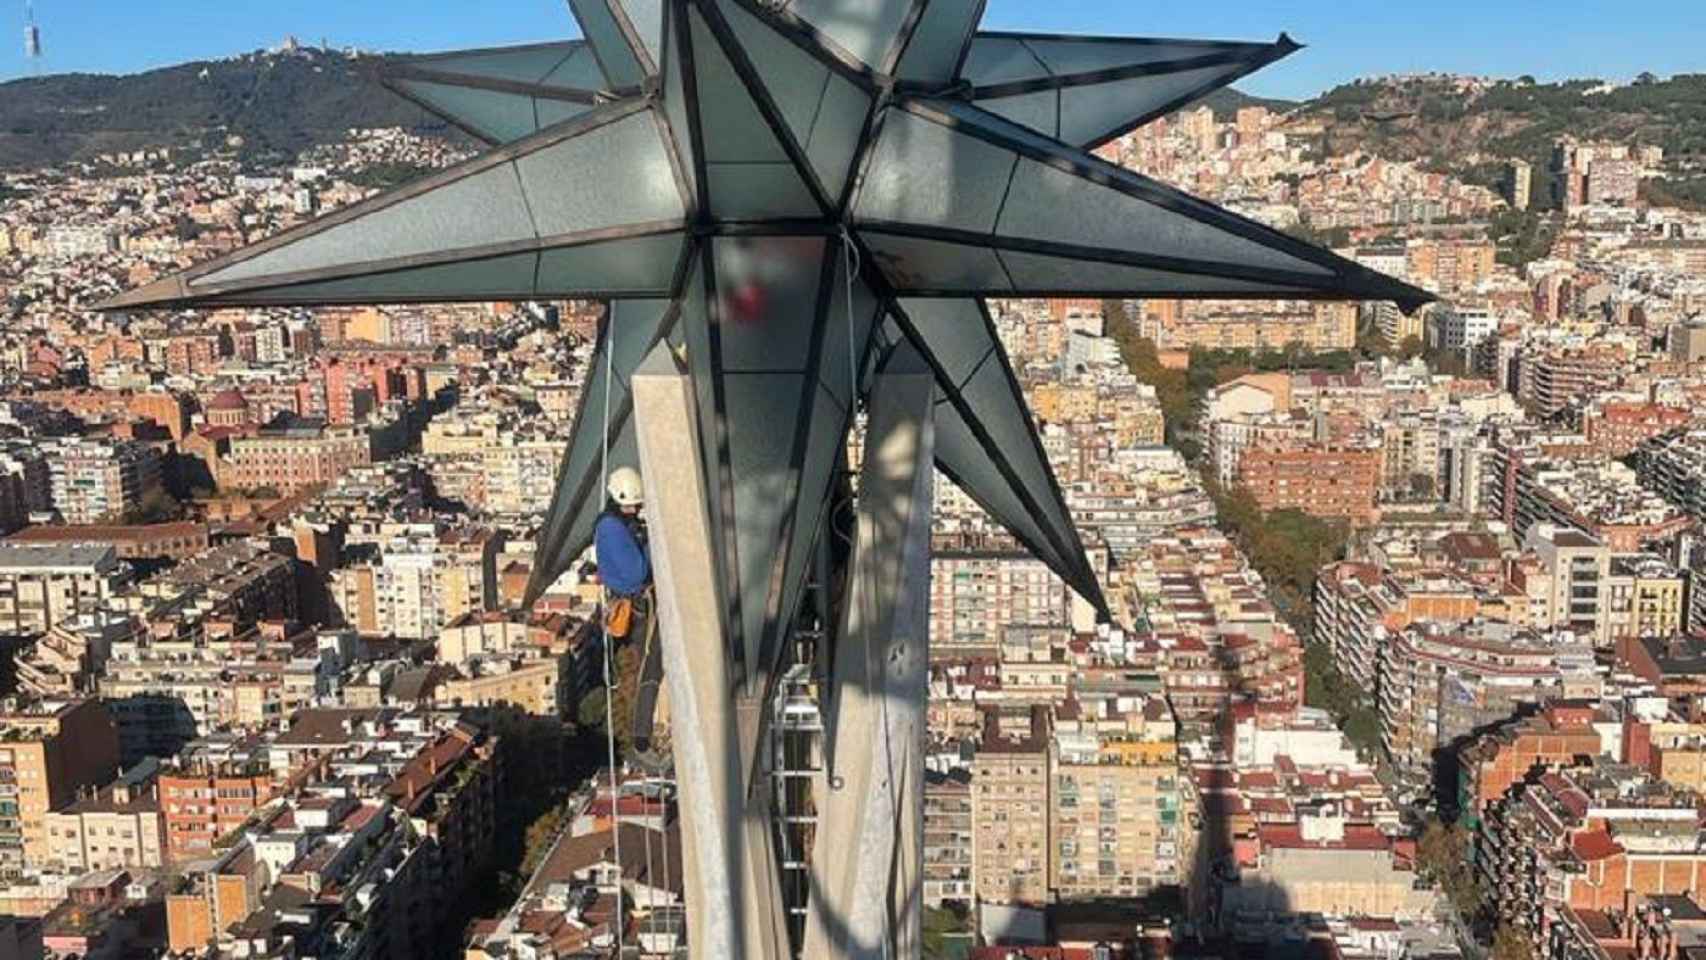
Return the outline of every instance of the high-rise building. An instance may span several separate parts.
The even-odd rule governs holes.
[[[1595,160],[1588,172],[1587,179],[1587,198],[1589,205],[1632,206],[1638,198],[1640,180],[1640,167],[1638,162],[1632,159]]]
[[[1680,363],[1698,363],[1706,360],[1706,319],[1696,318],[1690,320],[1673,324],[1668,333],[1668,346],[1670,357],[1673,361]]]
[[[1512,160],[1508,166],[1508,197],[1513,208],[1517,210],[1527,210],[1531,204],[1531,194],[1533,175],[1532,165],[1522,160]]]
[[[969,906],[974,898],[973,875],[974,825],[972,791],[969,772],[961,769],[945,774],[927,772],[924,793],[924,817],[923,902],[930,908],[941,908],[944,903],[951,902]]]
[[[1179,772],[1172,718],[1164,701],[1156,697],[1137,708],[1148,713],[1127,727],[1135,732],[1105,733],[1098,722],[1058,723],[1051,743],[1050,822],[1049,827],[1050,885],[1056,900],[1135,898],[1180,880],[1181,825],[1180,820]],[[1123,718],[1104,715],[1099,720],[1117,725]]]
[[[1038,706],[1026,710],[1008,711],[992,710],[984,713],[984,732],[972,764],[973,860],[973,887],[978,901],[995,904],[1043,905],[1050,901],[1050,738],[1046,708]]]
[[[55,445],[49,458],[50,480],[54,507],[69,524],[88,524],[116,521],[139,506],[161,487],[161,466],[159,453],[152,447],[142,443],[69,440]]]
[[[982,650],[989,653],[999,648],[1007,631],[1014,628],[1068,628],[1071,623],[1071,606],[1066,585],[1040,561],[1009,541],[972,535],[946,536],[938,537],[932,552],[930,631],[932,648],[945,655]]]
[[[91,699],[71,701],[49,701],[0,713],[0,876],[16,878],[26,866],[44,866],[52,860],[47,817],[49,812],[71,803],[81,790],[101,785],[114,775],[119,763],[118,737],[112,721],[101,701]]]
[[[365,634],[417,639],[435,638],[444,627],[469,614],[497,608],[496,557],[503,539],[491,530],[480,528],[442,533],[431,531],[401,533],[380,544],[377,558],[340,569],[333,574],[331,589],[347,623]]]

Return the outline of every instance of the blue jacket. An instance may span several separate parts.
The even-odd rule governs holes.
[[[625,520],[614,513],[605,513],[597,520],[594,539],[597,567],[601,580],[611,593],[619,597],[631,597],[640,594],[650,585],[651,575],[649,558]]]

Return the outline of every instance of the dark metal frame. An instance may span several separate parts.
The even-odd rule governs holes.
[[[1124,296],[1142,292],[1115,283],[1105,290],[1031,289],[1016,284],[1006,256],[1025,254],[1258,285],[1246,290],[1154,291],[1170,298],[1268,296],[1296,299],[1393,298],[1410,307],[1429,295],[1084,153],[1298,49],[1284,34],[1272,45],[976,32],[985,0],[911,0],[876,64],[866,63],[832,41],[789,3],[777,10],[756,0],[662,0],[656,58],[621,0],[569,0],[574,13],[596,23],[596,40],[433,55],[387,70],[386,85],[479,138],[496,141],[477,116],[457,116],[408,94],[406,82],[432,83],[532,99],[536,127],[541,100],[569,101],[591,109],[459,165],[106,305],[125,309],[141,303],[296,304],[366,302],[360,291],[313,300],[291,292],[304,284],[390,277],[421,268],[533,256],[533,289],[511,294],[670,301],[649,345],[693,331],[703,355],[690,357],[690,373],[708,393],[700,417],[703,477],[715,501],[715,552],[724,598],[722,613],[740,683],[753,695],[782,655],[796,610],[783,609],[796,550],[817,551],[828,508],[800,500],[818,405],[835,399],[823,381],[840,282],[851,278],[872,302],[842,429],[851,424],[878,346],[902,339],[920,350],[938,380],[941,401],[962,418],[990,468],[1034,521],[1038,536],[1018,537],[1087,600],[1106,608],[1076,528],[1048,520],[1049,511],[1070,520],[1069,509],[1034,431],[1028,451],[1004,449],[935,356],[902,300],[957,297],[973,300],[982,324],[966,331],[988,346],[982,364],[1000,361],[1002,382],[1021,416],[1030,412],[982,296]],[[681,217],[559,234],[520,240],[220,282],[207,281],[227,268],[644,112],[651,114],[681,201]],[[735,492],[722,368],[722,312],[714,246],[717,237],[819,236],[825,242],[805,364],[789,437],[787,482],[794,502],[781,518],[778,544],[761,584],[741,597]],[[1297,271],[1003,234],[1001,221],[1024,159],[1296,259]],[[1014,157],[989,231],[896,220],[862,220],[856,213],[890,120],[898,110],[996,146]],[[747,95],[817,209],[814,215],[739,219],[713,216],[701,97]],[[546,252],[663,236],[681,243],[667,284],[644,291],[542,288],[540,270]],[[1201,87],[1144,110],[1084,144],[1061,141],[1065,92],[1213,67],[1226,67]],[[735,8],[824,67],[817,117],[806,130],[794,130],[741,38],[748,25],[731,23]],[[885,268],[871,244],[883,236],[986,252],[1004,281],[961,290],[924,289]],[[808,150],[837,76],[868,98],[840,189],[821,178]],[[952,79],[903,77],[902,64],[932,11],[966,20],[958,45]],[[1184,44],[1190,54],[1056,74],[1033,43],[1113,43],[1137,53],[1160,44]],[[1035,75],[978,86],[963,75],[977,40],[1014,41],[1036,65]],[[595,472],[560,479],[550,530],[567,537],[603,504]],[[458,57],[561,50],[563,56],[535,82],[490,75],[451,62]],[[1034,131],[977,105],[1054,91],[1054,129]],[[739,90],[700,90],[694,17],[737,78]],[[544,82],[585,49],[595,58],[608,90],[591,90]],[[529,589],[535,597],[586,543],[554,543]],[[610,440],[623,442],[634,427],[631,395],[609,410]],[[948,463],[947,473],[988,510],[994,488]],[[490,300],[496,293],[389,295],[387,301]],[[841,276],[842,234],[849,233],[862,265],[856,278]],[[745,637],[743,603],[764,603],[762,635]],[[586,397],[574,423],[575,438],[592,437],[589,411],[603,407]],[[1019,457],[1033,457],[1047,488],[1021,473]],[[598,363],[613,346],[608,326],[599,335]],[[687,315],[698,295],[705,296],[703,316]],[[957,29],[958,20],[946,19],[936,29]]]

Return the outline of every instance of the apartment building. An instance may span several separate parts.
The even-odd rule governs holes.
[[[484,655],[522,655],[535,652],[557,654],[577,651],[598,632],[594,622],[558,614],[539,614],[525,615],[512,612],[493,611],[484,613],[467,613],[447,624],[437,635],[437,650],[439,662],[455,664]]]
[[[48,813],[76,801],[79,791],[105,784],[119,767],[117,733],[105,707],[99,701],[87,699],[71,701],[46,701],[26,706],[9,705],[0,715],[0,877],[17,878],[25,867],[46,865],[53,859],[53,849],[49,839]]]
[[[508,705],[534,717],[571,718],[577,690],[571,655],[565,653],[554,656],[543,654],[531,657],[484,656],[464,661],[453,669],[453,674],[442,679],[434,691],[434,700],[442,706],[471,708]]]
[[[489,512],[507,515],[537,514],[547,510],[555,492],[556,474],[562,455],[563,441],[549,434],[503,433],[496,441],[480,448],[480,464],[484,475],[485,507]]]
[[[924,789],[924,850],[922,866],[923,901],[927,907],[938,909],[948,902],[969,906],[974,898],[973,872],[974,820],[971,776],[969,770],[958,768],[945,774],[927,771]]]
[[[216,840],[227,836],[247,822],[277,789],[275,778],[264,757],[210,757],[193,752],[158,773],[157,788],[165,838],[164,855],[169,862],[183,863],[212,855]]]
[[[1475,863],[1494,916],[1524,933],[1538,950],[1547,945],[1551,929],[1569,910],[1620,910],[1634,898],[1664,893],[1701,896],[1706,882],[1706,852],[1697,795],[1657,780],[1644,769],[1597,758],[1516,785],[1482,820],[1476,838]]]
[[[131,582],[130,567],[120,562],[111,546],[59,545],[33,545],[0,543],[0,635],[31,636],[45,633],[55,625],[103,611]]]
[[[1618,552],[1634,552],[1666,544],[1692,524],[1692,518],[1665,497],[1640,485],[1638,472],[1619,461],[1599,458],[1575,460],[1531,459],[1512,456],[1490,481],[1500,487],[1498,501],[1505,519],[1520,539],[1538,522],[1580,529]]]
[[[468,615],[494,610],[497,604],[496,558],[504,540],[500,534],[484,528],[444,532],[427,528],[402,530],[382,540],[368,559],[338,569],[332,576],[331,590],[346,622],[365,634],[418,639],[435,638],[444,627]]]
[[[145,498],[157,492],[161,485],[161,455],[152,447],[142,443],[68,440],[54,444],[48,461],[53,506],[67,523],[90,524],[115,521],[140,506]]]
[[[121,772],[116,780],[103,788],[89,790],[70,804],[45,816],[50,864],[78,874],[94,871],[160,868],[166,864],[164,823],[157,791],[158,761],[151,759]]]
[[[1047,709],[1039,706],[1026,710],[1009,711],[991,710],[984,712],[984,731],[971,766],[972,807],[974,838],[972,882],[976,899],[983,903],[1037,906],[1050,902],[1050,737]]]
[[[194,522],[129,525],[91,525],[70,527],[53,525],[39,525],[27,527],[8,538],[8,542],[52,545],[111,545],[120,559],[155,559],[186,560],[206,551],[210,547],[209,529],[206,524]]]
[[[1582,405],[1599,394],[1616,389],[1622,377],[1627,360],[1627,351],[1620,345],[1603,343],[1578,347],[1564,347],[1537,344],[1524,346],[1520,361],[1519,398],[1541,418],[1552,418]]]
[[[1270,444],[1245,450],[1239,464],[1237,481],[1267,511],[1291,509],[1322,517],[1343,519],[1359,525],[1379,522],[1378,500],[1383,480],[1382,450],[1313,444]]]
[[[1170,718],[1154,737],[1104,732],[1097,726],[1066,724],[1056,730],[1051,744],[1050,821],[1049,828],[1050,884],[1055,898],[1061,901],[1140,897],[1159,886],[1178,882],[1180,875],[1181,828],[1178,762]],[[1165,716],[1165,703],[1158,699],[1150,702]]]
[[[1470,290],[1493,273],[1496,249],[1490,241],[1453,239],[1442,240],[1426,239],[1412,239],[1406,245],[1406,274],[1410,281],[1440,293],[1451,294]]]
[[[1638,447],[1634,458],[1639,482],[1643,487],[1655,491],[1699,522],[1706,522],[1706,435],[1706,429],[1671,433],[1654,437]]]
[[[1392,635],[1420,619],[1449,624],[1472,620],[1482,611],[1483,595],[1474,585],[1444,570],[1390,571],[1369,563],[1345,562],[1324,567],[1315,583],[1316,637],[1327,644],[1341,673],[1359,689],[1374,693],[1378,682],[1378,656]]]
[[[1525,780],[1535,768],[1565,766],[1575,761],[1598,756],[1605,747],[1600,731],[1594,726],[1597,712],[1593,706],[1554,702],[1537,714],[1510,720],[1477,737],[1458,752],[1459,808],[1474,826],[1491,806],[1501,801],[1512,787]]]
[[[1529,528],[1523,544],[1541,563],[1531,584],[1528,572],[1518,566],[1514,584],[1542,600],[1542,618],[1536,626],[1573,631],[1608,649],[1624,636],[1669,636],[1682,629],[1685,614],[1684,597],[1686,579],[1683,573],[1657,555],[1641,553],[1616,553],[1600,541],[1575,529],[1539,522]]]
[[[1505,623],[1479,621],[1454,627],[1421,621],[1394,635],[1382,649],[1378,662],[1377,694],[1383,745],[1392,763],[1414,782],[1429,782],[1436,751],[1481,728],[1513,716],[1519,707],[1561,697],[1598,697],[1602,687],[1591,644],[1569,633],[1540,633],[1518,630]]]
[[[113,614],[98,614],[58,623],[33,643],[19,650],[15,662],[18,688],[24,695],[40,699],[72,699],[93,694],[98,691],[98,679],[104,668],[114,643],[133,638],[140,625],[130,617]]]
[[[1584,413],[1582,424],[1587,441],[1607,457],[1626,457],[1652,439],[1684,430],[1695,420],[1695,413],[1684,407],[1663,404],[1607,401],[1590,405]]]
[[[1072,626],[1068,587],[1042,562],[1008,539],[977,534],[935,536],[931,561],[929,626],[933,655],[947,657],[978,651],[992,652],[1000,646],[1007,631],[1014,628],[1062,629]]]

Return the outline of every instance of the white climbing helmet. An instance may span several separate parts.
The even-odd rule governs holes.
[[[607,491],[610,497],[619,507],[637,507],[644,503],[644,492],[641,475],[635,468],[624,466],[612,471],[607,484]]]

